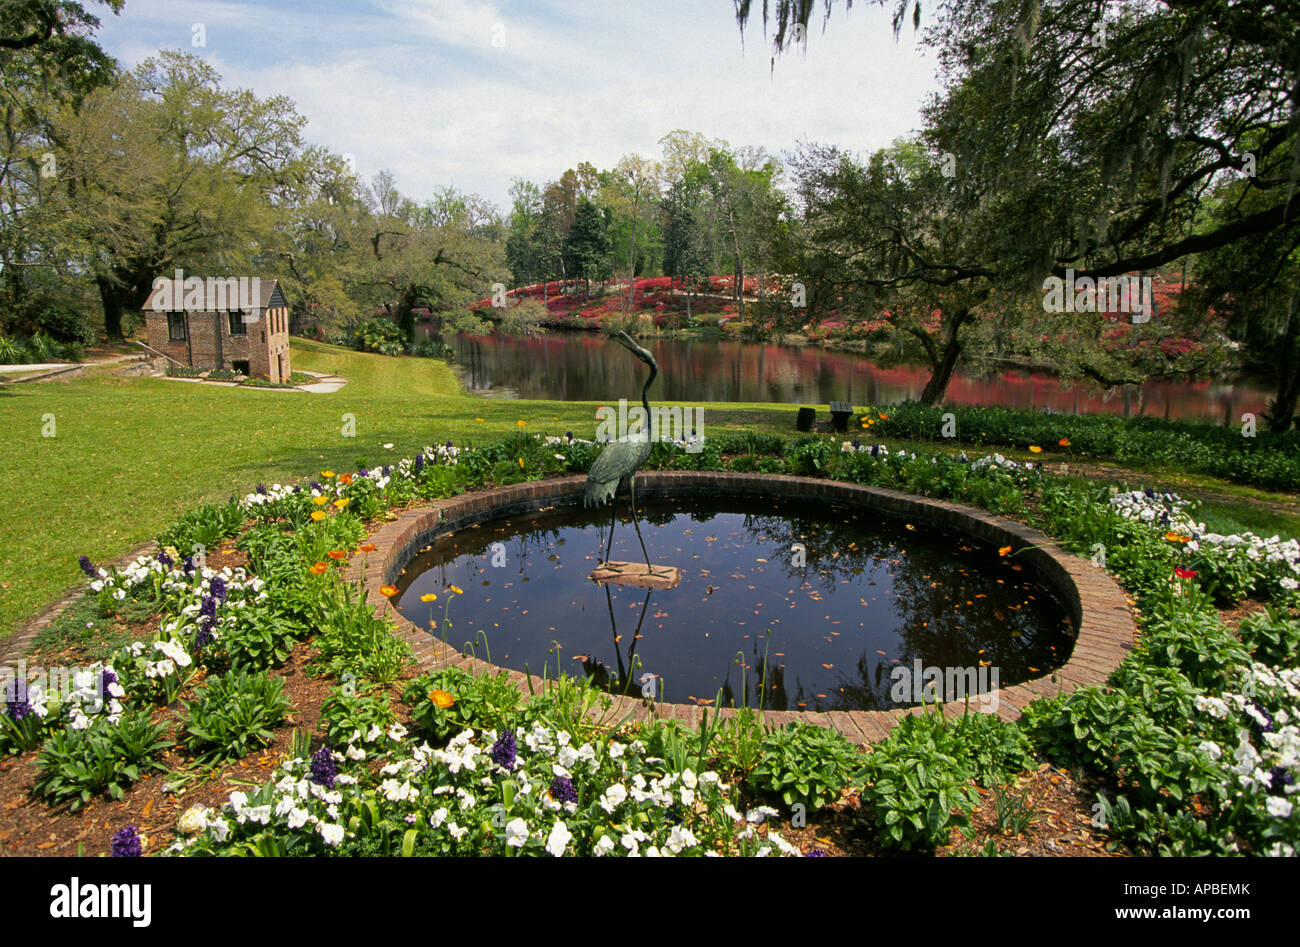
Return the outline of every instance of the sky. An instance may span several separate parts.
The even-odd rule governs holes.
[[[606,169],[630,152],[658,159],[661,136],[679,127],[738,145],[758,145],[779,156],[802,140],[837,145],[850,151],[870,152],[920,127],[919,108],[936,89],[933,53],[922,49],[909,24],[895,42],[887,9],[860,5],[847,12],[838,4],[824,33],[817,5],[805,52],[784,53],[771,69],[771,46],[756,18],[741,37],[730,0],[529,0],[525,2],[458,0],[127,0],[120,16],[99,7],[101,45],[129,69],[162,49],[183,49],[206,58],[228,87],[248,88],[261,97],[287,95],[308,120],[306,139],[352,159],[358,174],[367,179],[383,169],[392,172],[402,193],[422,202],[446,185],[483,196],[508,209],[510,181],[519,176],[543,184],[584,160]]]

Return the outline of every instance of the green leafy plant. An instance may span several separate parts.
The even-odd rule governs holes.
[[[282,678],[237,668],[219,677],[212,678],[197,691],[195,699],[187,703],[184,722],[185,744],[203,760],[215,761],[241,758],[258,747],[269,745],[274,739],[273,728],[282,722],[289,707],[289,699],[283,694],[284,682]]]
[[[397,719],[391,707],[388,696],[385,692],[360,693],[349,683],[331,690],[331,695],[322,706],[320,724],[325,733],[327,744],[336,747],[342,747],[353,741],[368,743],[376,742],[372,734],[386,732]]]
[[[155,759],[161,751],[172,744],[164,739],[165,725],[153,721],[148,710],[135,710],[124,713],[115,724],[104,717],[98,717],[85,729],[68,728],[56,731],[46,742],[38,758],[40,767],[34,786],[35,793],[55,805],[68,803],[74,812],[95,796],[106,791],[115,799],[122,799],[127,787],[139,778],[142,771],[151,770],[165,771],[165,767]]]
[[[780,799],[789,807],[800,803],[813,812],[836,799],[847,784],[859,757],[853,745],[835,730],[802,723],[793,723],[767,734],[760,743],[760,758],[749,774],[746,785],[757,794]]]
[[[217,639],[202,657],[209,666],[228,667],[238,665],[253,669],[263,669],[281,666],[289,655],[296,641],[305,636],[308,630],[303,624],[285,615],[277,608],[270,604],[259,602],[231,611],[228,617],[221,622]]]
[[[1013,788],[1003,785],[998,785],[993,788],[997,829],[1003,836],[1016,837],[1022,834],[1029,826],[1042,818],[1027,790],[1017,793]]]
[[[416,728],[428,738],[441,742],[468,728],[476,726],[491,729],[509,729],[518,723],[519,691],[504,673],[475,676],[458,668],[452,667],[430,672],[414,679],[403,692],[402,699],[411,709],[411,719]]]

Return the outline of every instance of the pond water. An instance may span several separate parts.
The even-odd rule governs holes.
[[[857,405],[886,404],[918,398],[929,377],[929,368],[915,365],[884,367],[861,355],[811,346],[798,348],[714,339],[640,339],[640,343],[652,351],[661,369],[650,399],[692,403],[729,401],[824,405],[831,400],[849,400]],[[599,332],[557,331],[536,339],[457,335],[445,340],[456,350],[455,366],[468,390],[512,394],[522,398],[585,401],[603,401],[637,395],[645,375],[645,367]],[[1262,413],[1270,394],[1257,384],[1232,378],[1182,383],[1158,382],[1107,390],[1087,382],[1065,382],[1048,372],[1006,370],[986,375],[958,371],[946,392],[952,403],[1085,413],[1164,417],[1237,424],[1243,412]]]
[[[965,686],[978,693],[1043,675],[1068,660],[1074,637],[1064,608],[1027,568],[962,534],[944,532],[926,523],[808,501],[679,499],[644,502],[642,528],[653,565],[679,566],[682,582],[669,591],[594,583],[589,577],[600,557],[609,524],[609,509],[541,512],[530,516],[492,521],[441,538],[408,563],[394,601],[404,617],[460,649],[474,641],[477,656],[512,669],[588,676],[612,690],[639,694],[644,673],[662,676],[662,698],[674,703],[701,702],[757,706],[761,689],[767,710],[882,710],[914,703],[924,695],[894,669],[966,669]],[[611,559],[644,562],[623,500]],[[429,592],[439,596],[435,603],[420,601]]]

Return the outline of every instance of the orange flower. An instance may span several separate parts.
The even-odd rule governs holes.
[[[886,414],[882,413],[879,415],[879,419],[883,421],[888,419],[888,415]]]
[[[455,701],[454,696],[445,690],[435,689],[429,692],[429,699],[438,707],[442,709],[446,709],[452,706]]]
[[[310,567],[310,570],[313,575],[321,575],[329,569],[328,564],[322,561],[316,563]]]
[[[376,546],[372,543],[367,542],[359,547],[359,551],[367,553],[371,552],[376,551]]]
[[[345,550],[332,550],[326,553],[328,557],[337,561],[346,558],[347,554]]]
[[[1059,446],[1066,447],[1071,446],[1071,442],[1068,437],[1064,437],[1058,442]]]
[[[354,479],[352,474],[342,474],[339,479],[342,484],[346,485],[350,485]]]
[[[1000,557],[1004,557],[1010,553],[1012,549],[1012,546],[1008,545],[1000,548],[998,552]]]
[[[395,587],[390,585],[382,585],[379,590],[381,595],[390,598],[398,594],[399,590]]]
[[[1175,542],[1190,542],[1191,537],[1182,535],[1174,532],[1167,532],[1164,538],[1168,541]]]
[[[1028,448],[1030,452],[1036,454],[1041,453],[1043,449],[1042,447],[1036,445],[1032,445]]]

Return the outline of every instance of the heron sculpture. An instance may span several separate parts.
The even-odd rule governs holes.
[[[642,391],[642,402],[646,412],[644,429],[635,435],[627,435],[606,445],[590,468],[584,494],[584,506],[601,506],[608,502],[611,506],[611,526],[605,549],[604,562],[607,568],[616,518],[615,504],[619,487],[625,487],[629,493],[633,522],[645,557],[648,574],[655,575],[637,521],[634,484],[636,472],[647,459],[651,451],[651,410],[648,398],[648,391],[658,373],[657,364],[650,352],[640,346],[623,330],[610,337],[630,350],[635,356],[649,366],[650,372]]]

